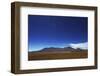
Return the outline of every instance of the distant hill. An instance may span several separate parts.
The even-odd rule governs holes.
[[[49,47],[49,48],[44,48],[38,51],[36,51],[36,52],[74,52],[74,51],[86,51],[88,49],[84,50],[84,49],[80,49],[80,48],[75,49],[71,47],[58,48],[58,47]],[[34,52],[35,52],[35,51]]]

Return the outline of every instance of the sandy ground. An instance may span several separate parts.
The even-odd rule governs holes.
[[[88,57],[88,51],[76,51],[72,52],[67,51],[63,52],[29,52],[28,55],[28,60],[46,60],[59,59],[73,59],[86,58]]]

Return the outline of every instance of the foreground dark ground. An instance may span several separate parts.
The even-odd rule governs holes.
[[[86,58],[88,57],[88,51],[86,50],[78,49],[66,48],[62,49],[58,48],[48,48],[50,49],[46,48],[44,49],[43,49],[37,52],[28,52],[28,60],[47,60],[60,59],[73,59]]]

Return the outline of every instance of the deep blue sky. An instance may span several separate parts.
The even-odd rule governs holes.
[[[39,50],[46,47],[64,47],[69,45],[67,44],[74,43],[80,43],[89,41],[87,40],[88,38],[87,39],[88,34],[87,36],[88,32],[88,27],[87,22],[88,24],[88,18],[86,17],[78,17],[62,16],[51,16],[35,15],[28,15],[28,45],[29,51],[34,51]]]

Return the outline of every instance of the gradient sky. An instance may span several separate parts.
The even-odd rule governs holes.
[[[87,36],[88,32],[88,18],[86,17],[78,17],[62,16],[51,16],[35,15],[28,15],[28,47],[29,51],[35,51],[48,47],[65,47],[69,45],[71,43],[83,43],[88,41],[88,36],[87,38],[88,34]]]

